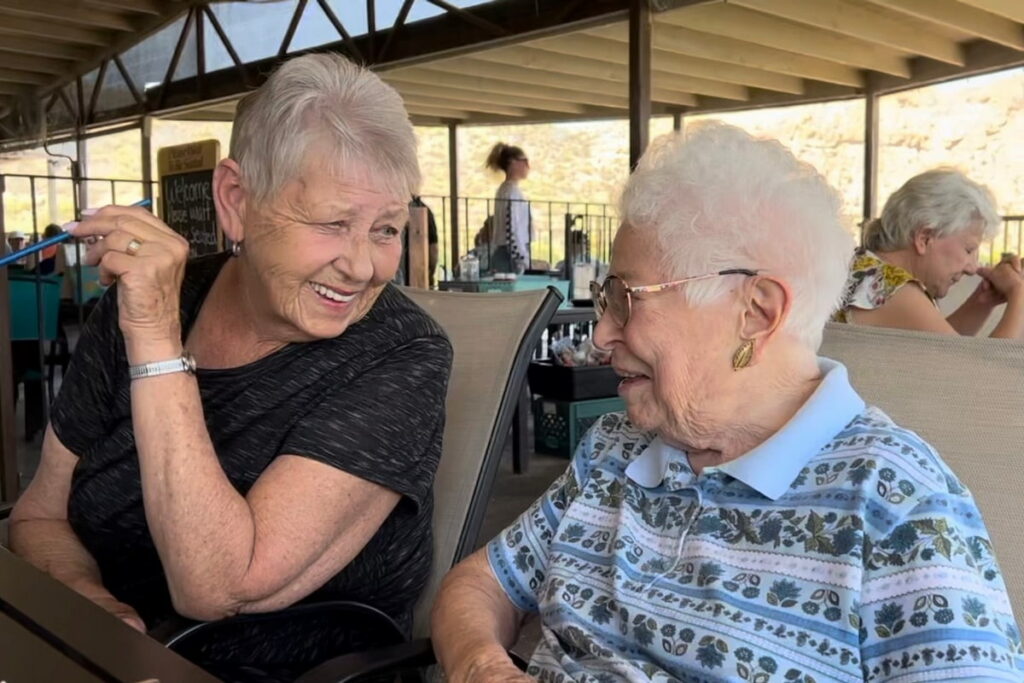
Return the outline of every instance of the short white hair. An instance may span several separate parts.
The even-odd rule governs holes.
[[[256,91],[248,95],[240,102],[231,141],[230,157],[240,165],[243,184],[259,204],[275,196],[288,181],[297,177],[311,148],[328,149],[331,173],[340,177],[354,166],[361,165],[389,194],[406,201],[418,192],[421,177],[416,152],[416,138],[402,99],[397,92],[372,72],[334,53],[304,55],[286,62]]]
[[[912,244],[916,233],[922,229],[932,229],[940,238],[981,226],[984,239],[993,239],[1002,223],[992,195],[987,188],[971,180],[955,168],[937,168],[912,177],[887,199],[880,219],[869,222],[865,229],[864,245],[872,251],[892,251],[907,248]]]
[[[847,276],[853,247],[852,237],[840,221],[840,197],[811,165],[799,161],[776,140],[758,139],[739,129],[715,121],[687,126],[685,134],[674,133],[659,138],[644,155],[623,191],[620,208],[623,222],[641,231],[651,230],[661,249],[665,274],[672,279],[736,268],[764,271],[788,283],[794,300],[784,330],[814,350],[820,346],[824,326],[838,305]],[[721,297],[735,283],[716,278],[687,285],[682,291],[690,305],[704,305]]]

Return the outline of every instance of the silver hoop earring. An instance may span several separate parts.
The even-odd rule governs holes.
[[[242,251],[242,242],[241,241],[237,242],[233,242],[231,246],[231,253],[232,257],[239,257]]]

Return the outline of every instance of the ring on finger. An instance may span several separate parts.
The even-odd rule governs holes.
[[[132,256],[136,255],[136,254],[142,245],[142,242],[136,238],[132,238],[126,246],[125,251],[128,255]]]

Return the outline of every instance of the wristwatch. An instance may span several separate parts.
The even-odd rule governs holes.
[[[128,366],[131,380],[180,372],[184,372],[195,375],[196,369],[196,361],[190,352],[184,351],[179,358]]]

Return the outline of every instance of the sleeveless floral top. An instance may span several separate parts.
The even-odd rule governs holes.
[[[902,267],[886,263],[871,251],[861,247],[855,251],[840,308],[833,316],[834,322],[851,323],[848,313],[851,308],[870,310],[879,308],[902,287],[909,283],[913,283],[927,293],[922,283],[910,272]]]

